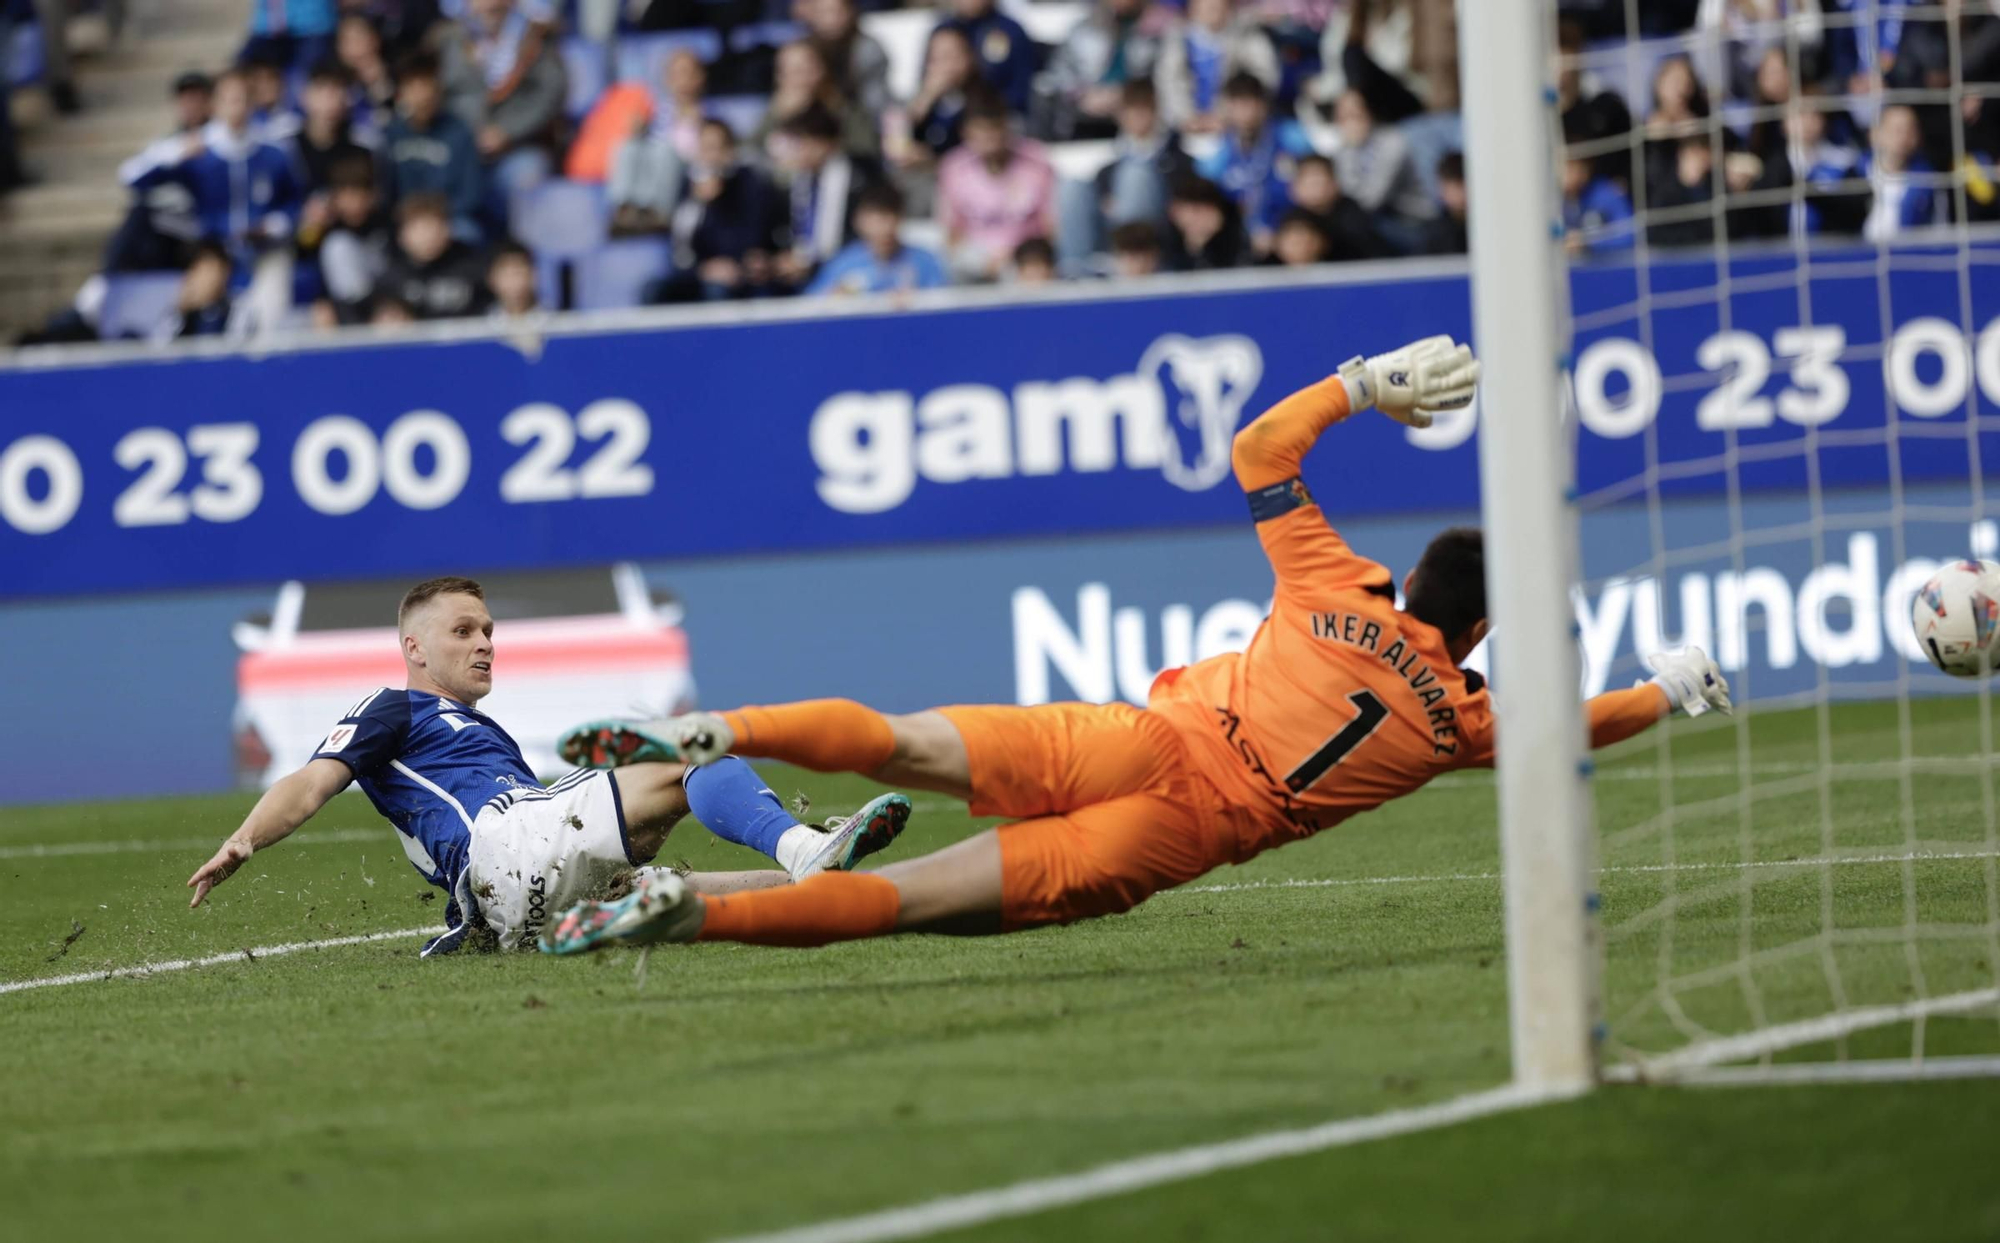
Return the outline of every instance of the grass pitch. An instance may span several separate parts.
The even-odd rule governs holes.
[[[256,959],[254,948],[418,927],[440,921],[442,901],[408,869],[390,831],[358,795],[343,795],[297,838],[257,858],[194,913],[181,884],[249,805],[238,797],[0,811],[0,980],[13,981],[227,953],[226,965],[0,994],[0,1179],[11,1237],[415,1239],[469,1231],[695,1240],[772,1229],[1086,1168],[1115,1158],[1444,1099],[1507,1077],[1505,974],[1491,781],[1470,775],[1108,921],[985,941],[913,938],[799,953],[727,946],[665,947],[635,979],[636,955],[417,958],[418,936]],[[1618,1047],[1648,1052],[1830,1009],[1994,985],[2000,921],[1992,789],[1974,702],[1914,704],[1910,750],[1934,770],[1902,777],[1902,732],[1893,704],[1835,708],[1824,735],[1810,712],[1683,726],[1605,761],[1598,786],[1610,1013]],[[962,1238],[1650,1238],[1983,1239],[2000,1238],[1999,1083],[1729,1090],[1608,1089],[1582,1101],[1257,1167],[961,1232]],[[1854,1037],[1849,1055],[2000,1051],[2000,1023],[1991,1012]],[[945,844],[976,825],[951,804],[926,797],[896,857]],[[869,783],[771,769],[774,786],[832,812],[866,797]],[[688,823],[665,851],[704,869],[756,864]]]

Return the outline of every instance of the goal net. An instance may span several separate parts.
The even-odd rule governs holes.
[[[1543,12],[1558,43],[1547,110],[1562,185],[1553,261],[1567,266],[1558,348],[1567,352],[1580,570],[1572,593],[1586,694],[1644,679],[1643,655],[1692,643],[1716,656],[1734,690],[1737,712],[1679,722],[1594,757],[1598,924],[1603,956],[1599,1058],[1608,1078],[1794,1077],[2000,1072],[2000,804],[1995,791],[1992,686],[1937,673],[1917,646],[1910,620],[1913,593],[1945,562],[2000,551],[2000,512],[1983,483],[2000,454],[2000,235],[1982,221],[2000,216],[1991,152],[2000,146],[2000,83],[1970,82],[2000,56],[2000,14],[1984,0],[1925,7],[1860,0],[1711,0],[1698,6],[1617,1]]]

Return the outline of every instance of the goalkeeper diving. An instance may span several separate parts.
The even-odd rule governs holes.
[[[1331,827],[1418,789],[1442,773],[1493,764],[1495,724],[1484,678],[1461,666],[1489,632],[1482,535],[1472,527],[1440,533],[1404,581],[1402,608],[1389,570],[1355,552],[1331,527],[1299,477],[1303,457],[1333,425],[1372,406],[1412,427],[1472,402],[1480,367],[1467,347],[1436,336],[1381,356],[1349,360],[1336,374],[1285,399],[1236,435],[1232,463],[1277,582],[1271,612],[1246,649],[1161,673],[1146,705],[956,706],[894,717],[842,699],[694,714],[654,723],[593,722],[564,735],[564,758],[591,768],[664,760],[701,766],[733,752],[950,795],[1009,822],[942,850],[868,872],[820,873],[793,885],[705,894],[668,872],[647,873],[628,897],[572,906],[540,940],[545,951],[569,954],[608,945],[713,940],[800,947],[914,931],[987,935],[1124,912],[1155,893]],[[1693,648],[1654,659],[1652,680],[1592,698],[1586,706],[1593,747],[1635,736],[1672,712],[1729,711],[1728,687],[1715,663]]]

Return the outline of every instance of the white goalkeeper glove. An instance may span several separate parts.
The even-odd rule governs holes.
[[[1678,652],[1662,652],[1646,659],[1645,665],[1657,675],[1649,681],[1667,695],[1674,707],[1692,718],[1713,709],[1729,715],[1732,709],[1728,685],[1717,664],[1699,647],[1690,646]]]
[[[1447,334],[1427,338],[1382,355],[1349,360],[1338,369],[1349,396],[1351,412],[1357,413],[1373,405],[1395,420],[1415,428],[1430,428],[1434,411],[1460,409],[1472,403],[1480,367],[1468,346],[1455,344]]]

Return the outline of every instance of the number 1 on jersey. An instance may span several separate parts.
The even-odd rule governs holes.
[[[1286,786],[1292,793],[1300,793],[1317,783],[1332,769],[1343,761],[1350,752],[1373,733],[1390,714],[1386,706],[1371,690],[1361,689],[1349,695],[1348,700],[1356,710],[1355,717],[1291,772],[1285,779]]]

